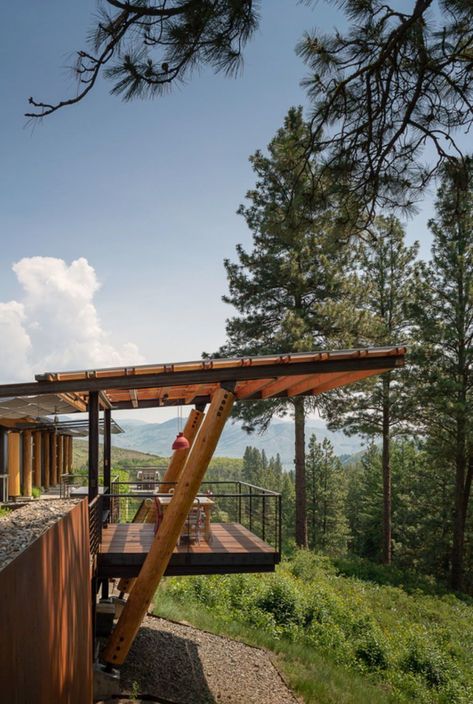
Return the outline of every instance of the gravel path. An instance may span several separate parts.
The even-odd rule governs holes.
[[[7,516],[0,517],[0,569],[4,568],[11,561],[54,523],[74,507],[77,501],[73,500],[57,500],[55,501],[35,501],[19,508],[10,510]]]
[[[133,691],[156,696],[181,704],[297,704],[298,700],[291,692],[272,663],[269,654],[264,650],[248,646],[237,641],[207,633],[186,625],[168,621],[157,617],[147,616],[144,620],[121,672],[122,694]]]

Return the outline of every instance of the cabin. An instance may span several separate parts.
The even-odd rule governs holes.
[[[36,376],[33,382],[0,385],[0,473],[3,501],[18,500],[21,495],[31,495],[31,486],[60,487],[60,496],[81,498],[87,506],[90,568],[88,591],[92,596],[90,606],[93,638],[95,633],[96,612],[102,602],[110,600],[111,584],[124,601],[116,624],[101,655],[103,674],[112,673],[124,662],[162,576],[274,571],[281,557],[281,503],[285,498],[266,488],[249,485],[237,477],[227,482],[205,481],[206,471],[235,401],[317,395],[404,365],[405,347],[389,347],[206,360],[79,371],[50,372]],[[171,407],[192,407],[184,427],[173,445],[174,451],[167,467],[143,467],[125,482],[114,476],[111,464],[111,435],[122,431],[112,416],[114,410]],[[88,434],[88,474],[81,486],[72,471],[72,449],[73,437]],[[86,419],[58,421],[58,415],[85,414]],[[103,435],[103,461],[99,467],[99,435]]]

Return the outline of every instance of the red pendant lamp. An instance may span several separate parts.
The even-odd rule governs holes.
[[[184,435],[183,432],[179,432],[176,437],[172,445],[172,450],[182,450],[187,449],[190,447],[189,443],[187,439]]]
[[[182,407],[178,405],[178,433],[172,445],[172,450],[182,450],[189,449],[190,446],[188,440],[180,430],[181,426],[182,416]]]

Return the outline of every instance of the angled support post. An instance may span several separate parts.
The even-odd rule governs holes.
[[[195,438],[202,423],[204,416],[203,412],[193,409],[190,414],[186,422],[183,433],[189,444],[189,449],[175,450],[171,458],[170,462],[162,479],[162,483],[159,488],[159,493],[164,493],[168,492],[170,487],[169,482],[177,482],[184,467]]]
[[[126,657],[168,564],[208,466],[233,405],[234,394],[230,391],[221,388],[214,394],[206,416],[190,452],[171,501],[164,515],[152,546],[147,556],[115,628],[108,642],[103,655],[105,662],[113,666],[122,664]]]
[[[190,414],[186,422],[183,433],[189,443],[189,448],[174,451],[169,464],[159,486],[159,493],[167,493],[171,487],[170,482],[177,482],[186,462],[188,455],[191,450],[196,436],[204,418],[204,413],[199,410],[193,409]],[[135,519],[138,522],[154,523],[156,519],[156,509],[153,502],[151,507],[145,510],[145,499],[142,506]],[[117,587],[120,594],[130,593],[136,581],[136,578],[122,578],[119,582]]]

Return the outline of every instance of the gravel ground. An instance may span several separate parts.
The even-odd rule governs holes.
[[[73,500],[57,500],[55,501],[34,501],[20,508],[12,509],[7,516],[0,517],[0,569],[4,568],[11,561],[54,523],[74,507],[77,501]]]
[[[204,632],[187,625],[168,621],[157,617],[146,616],[126,661],[121,670],[122,695],[132,692],[160,697],[181,704],[297,704],[298,700],[291,692],[272,663],[269,654],[264,650],[248,646],[237,641]]]

